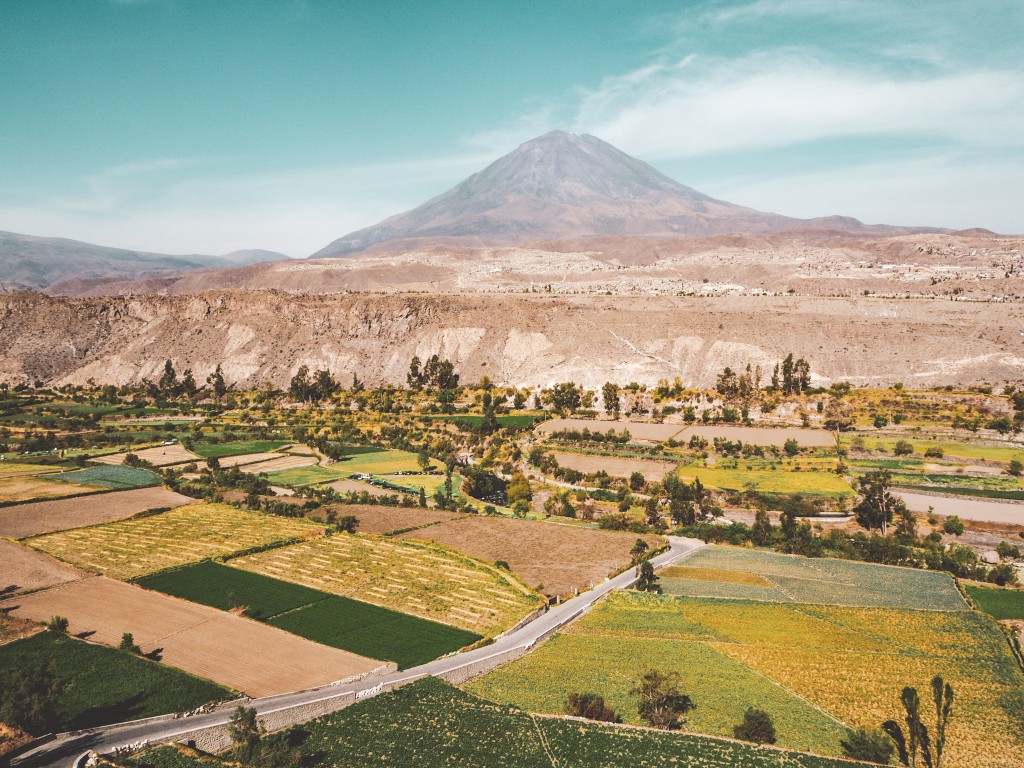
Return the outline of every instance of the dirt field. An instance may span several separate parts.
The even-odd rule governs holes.
[[[637,538],[643,538],[654,548],[660,537],[602,531],[571,526],[506,518],[470,516],[403,534],[401,538],[431,541],[448,546],[478,558],[493,562],[500,560],[507,562],[515,574],[544,594],[565,596],[601,581],[613,571],[629,562],[629,552]]]
[[[7,463],[0,461],[0,478],[26,475],[30,475],[51,473],[58,470],[57,468],[46,465],[31,464]]]
[[[612,476],[628,478],[633,472],[641,472],[647,481],[658,481],[677,468],[678,464],[672,462],[614,457],[608,456],[592,456],[569,453],[553,452],[554,456],[560,466],[586,473],[594,473],[602,470]]]
[[[289,469],[310,466],[318,463],[317,457],[306,455],[275,455],[275,457],[266,461],[250,464],[240,467],[242,471],[254,474],[267,473]]]
[[[132,453],[139,458],[159,467],[195,461],[202,463],[203,459],[178,444],[161,446],[98,457],[92,460],[99,463],[114,465],[119,465],[123,464],[128,453]]]
[[[0,477],[0,502],[16,502],[47,498],[58,498],[100,490],[100,488],[65,482],[49,481],[37,476],[23,475]]]
[[[385,534],[400,530],[453,520],[466,516],[458,513],[432,509],[390,507],[370,505],[341,505],[333,508],[339,515],[352,514],[359,520],[358,533]]]
[[[909,509],[915,512],[926,512],[931,506],[935,514],[946,516],[955,515],[965,520],[971,520],[1024,525],[1024,503],[1003,502],[979,498],[975,499],[938,496],[895,490],[894,493],[905,501]]]
[[[0,562],[4,563],[0,571],[0,596],[48,587],[83,578],[88,574],[42,553],[20,544],[0,540]]]
[[[38,624],[21,618],[16,618],[4,613],[0,612],[0,645],[6,644],[22,638],[27,637],[42,631],[42,627]],[[0,741],[0,755],[4,754],[3,750],[4,742]],[[5,727],[0,723],[0,735]]]
[[[70,634],[89,633],[88,640],[117,647],[123,632],[131,632],[144,654],[160,649],[161,661],[255,697],[323,685],[380,667],[380,662],[321,645],[258,622],[102,577],[94,577],[0,603],[0,607],[11,607],[11,615],[45,621],[55,614],[68,617]]]
[[[357,493],[366,492],[373,496],[395,495],[395,491],[377,487],[360,481],[348,479],[343,479],[321,485],[319,487],[332,489],[340,493],[356,492]]]
[[[12,538],[22,538],[39,534],[96,524],[126,518],[148,510],[167,507],[176,507],[191,503],[193,499],[160,487],[153,487],[60,500],[46,501],[0,508],[0,536]]]
[[[555,431],[572,430],[581,431],[586,428],[593,432],[606,433],[610,429],[620,434],[628,430],[631,436],[640,440],[660,442],[667,440],[682,430],[684,425],[680,424],[663,424],[625,421],[601,421],[585,419],[557,419],[541,423],[536,429],[539,434],[548,435]]]
[[[222,468],[239,467],[268,461],[281,458],[281,453],[256,453],[254,454],[246,454],[234,456],[222,457],[218,459],[219,463]]]
[[[801,447],[835,447],[835,439],[832,433],[824,430],[814,429],[725,426],[691,426],[677,434],[675,439],[680,442],[686,442],[694,435],[698,435],[710,441],[720,437],[732,441],[740,441],[746,444],[782,447],[788,439],[795,439]]]

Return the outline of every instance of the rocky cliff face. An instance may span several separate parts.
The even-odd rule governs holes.
[[[455,361],[464,381],[473,382],[486,375],[499,384],[530,386],[572,380],[593,387],[607,381],[652,383],[677,376],[690,384],[709,386],[723,367],[770,366],[790,351],[809,360],[818,381],[842,379],[879,385],[902,380],[909,385],[1019,379],[1024,366],[1024,305],[793,297],[752,298],[473,296],[381,295],[299,296],[267,292],[215,292],[195,295],[62,299],[27,293],[0,294],[0,380],[11,382],[42,380],[53,384],[97,382],[123,384],[158,378],[164,360],[171,359],[179,370],[191,367],[200,381],[220,363],[229,381],[240,386],[272,382],[284,387],[300,365],[329,369],[344,383],[356,372],[363,381],[403,383],[411,357],[437,354]]]

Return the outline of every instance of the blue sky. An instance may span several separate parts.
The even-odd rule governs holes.
[[[1024,65],[1018,47],[1024,28],[1024,4],[1017,0],[962,2],[899,0],[749,0],[733,2],[661,2],[657,0],[404,1],[0,0],[0,80],[6,108],[0,114],[0,229],[169,253],[219,253],[256,246],[302,257],[344,234],[421,203],[535,135],[555,128],[595,134],[696,189],[733,202],[794,216],[853,215],[866,221],[1024,232]]]

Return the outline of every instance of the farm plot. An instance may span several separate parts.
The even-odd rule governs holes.
[[[280,517],[235,508],[227,505],[199,503],[180,507],[163,513],[85,528],[48,534],[26,540],[31,546],[84,569],[121,579],[128,579],[208,558],[223,556],[248,549],[315,535],[323,531],[319,525],[305,519]]]
[[[468,555],[492,562],[505,561],[515,574],[544,594],[565,596],[603,580],[616,570],[630,563],[630,550],[637,540],[637,535],[507,518],[471,516],[452,520],[402,534],[400,538],[430,541],[456,549]],[[658,548],[663,540],[655,536],[642,536],[651,548]]]
[[[979,609],[999,620],[1024,620],[1024,591],[1014,589],[987,587],[968,584],[966,588],[968,593]]]
[[[563,452],[554,452],[553,455],[560,466],[588,474],[603,471],[614,477],[630,477],[633,472],[639,472],[649,481],[661,480],[665,475],[674,471],[678,467],[677,463],[671,462],[608,456],[602,456],[579,454]]]
[[[641,440],[655,442],[665,441],[678,434],[685,426],[681,424],[663,424],[627,421],[603,421],[583,419],[555,419],[541,423],[536,428],[536,433],[546,436],[559,431],[582,431],[587,428],[591,433],[598,432],[605,434],[610,430],[620,435],[628,431],[632,437]]]
[[[849,726],[877,727],[882,720],[899,718],[899,698],[903,685],[912,685],[927,694],[930,678],[939,672],[953,685],[957,697],[947,750],[949,765],[964,768],[1020,766],[1024,756],[1019,727],[1024,708],[1019,692],[1024,678],[998,626],[984,615],[969,611],[944,612],[796,605],[631,594],[616,594],[554,641],[469,685],[470,690],[503,702],[555,711],[569,691],[590,690],[602,694],[623,713],[630,714],[630,701],[619,698],[618,689],[644,669],[642,661],[651,643],[676,642],[679,647],[666,650],[653,666],[683,664],[682,675],[717,674],[722,665],[691,668],[693,646],[703,645],[729,657],[795,695],[788,702],[777,699],[763,707],[790,729],[805,721],[807,732],[787,730],[786,744],[801,746],[827,731],[826,724],[803,719],[822,715],[802,708],[808,701]],[[696,695],[695,723],[702,706],[715,707],[734,697],[737,704],[760,694],[753,681],[734,693],[730,675],[724,675],[717,689],[709,689],[704,699]],[[700,691],[703,681],[686,679],[689,691]]]
[[[232,565],[248,570],[443,623],[485,636],[494,634],[514,624],[540,605],[540,599],[510,574],[487,564],[442,547],[420,543],[360,535],[337,535],[247,556],[230,561]]]
[[[82,470],[45,476],[47,480],[51,480],[103,487],[118,490],[127,490],[152,487],[160,485],[162,481],[159,476],[146,470],[124,466],[100,466]]]
[[[667,569],[662,573],[665,593],[701,597],[741,598],[796,603],[886,607],[945,611],[966,611],[968,607],[951,578],[944,573],[824,558],[806,558],[732,547],[710,546],[701,549],[686,559],[685,564]]]
[[[32,501],[38,499],[59,498],[95,492],[106,489],[95,486],[80,485],[44,478],[38,475],[14,475],[0,478],[0,504]]]
[[[46,662],[53,663],[65,684],[65,690],[56,707],[60,730],[84,729],[110,723],[190,710],[207,703],[231,699],[235,694],[229,689],[151,660],[74,639],[58,633],[44,632],[0,648],[0,693],[7,676],[17,669],[34,667]]]
[[[241,440],[235,441],[214,443],[210,442],[195,442],[192,446],[193,452],[204,459],[215,457],[220,459],[245,455],[257,455],[264,454],[276,455],[271,453],[288,444],[285,440]],[[222,461],[222,466],[228,466]]]
[[[3,478],[51,473],[55,470],[53,466],[38,464],[29,464],[6,462],[0,462],[0,478]]]
[[[459,513],[434,509],[391,507],[371,505],[345,505],[334,508],[337,513],[354,515],[358,521],[357,531],[361,533],[376,534],[387,534],[417,528],[464,518],[466,516]]]
[[[154,447],[97,457],[91,460],[100,463],[114,465],[123,465],[127,456],[130,452],[141,459],[159,467],[196,461],[201,458],[177,443],[172,445],[162,445]]]
[[[333,490],[341,494],[352,493],[360,494],[365,493],[377,497],[395,495],[395,491],[384,488],[377,487],[361,481],[349,479],[343,479],[325,483],[319,487]]]
[[[675,439],[680,442],[688,442],[692,436],[699,436],[711,443],[715,438],[752,445],[782,447],[790,439],[796,440],[801,448],[814,447],[834,448],[836,444],[835,436],[830,431],[814,429],[753,427],[717,425],[715,426],[689,426],[676,435]]]
[[[317,465],[319,459],[315,456],[299,455],[290,455],[274,454],[275,458],[271,458],[265,461],[240,466],[241,470],[250,474],[275,473]],[[341,476],[337,474],[332,477]]]
[[[221,468],[241,467],[281,458],[281,454],[273,453],[256,453],[250,454],[233,455],[217,459]]]
[[[410,452],[394,449],[373,449],[354,452],[331,465],[332,468],[347,475],[358,474],[386,475],[400,472],[419,471],[420,467],[416,454]],[[442,467],[439,462],[432,460],[432,464],[435,468]]]
[[[232,614],[103,577],[95,577],[0,602],[13,616],[44,621],[57,614],[69,618],[69,633],[88,633],[90,641],[117,647],[123,632],[130,632],[144,653],[157,653],[163,662],[255,697],[319,686],[381,668],[384,663],[303,639],[280,629]]]
[[[145,511],[161,508],[171,508],[193,503],[193,499],[160,487],[149,488],[86,496],[79,498],[37,502],[0,508],[0,536],[12,538],[22,538],[50,532],[91,525],[130,517]]]
[[[0,597],[30,590],[34,590],[79,579],[89,575],[47,555],[16,543],[0,540],[0,562],[4,563],[0,571]]]
[[[353,755],[361,768],[441,768],[445,766],[486,766],[490,768],[617,768],[695,768],[783,768],[845,768],[851,764],[822,757],[687,734],[673,734],[533,716],[520,710],[485,701],[433,678],[426,678],[302,725],[308,736],[302,751],[320,756],[322,768],[337,768],[354,765]]]
[[[853,490],[844,478],[823,467],[815,471],[807,471],[751,469],[683,466],[678,469],[678,476],[688,483],[698,478],[708,488],[740,491],[753,490],[765,493],[798,494],[809,496],[854,496]]]
[[[293,459],[306,460],[307,464],[270,473],[270,479],[274,484],[289,487],[299,487],[323,483],[342,478],[343,474],[332,467],[325,467],[313,464],[309,465],[309,460],[316,461],[311,457],[289,457],[286,461]],[[243,467],[243,471],[254,471],[263,465],[255,465],[255,468]]]
[[[139,585],[188,600],[224,610],[244,608],[247,615],[319,643],[373,658],[396,662],[401,669],[419,665],[482,639],[479,635],[452,627],[255,573],[207,561],[142,579]]]

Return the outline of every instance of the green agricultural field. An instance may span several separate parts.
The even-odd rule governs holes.
[[[82,568],[116,578],[130,579],[193,562],[278,543],[288,543],[319,534],[324,528],[314,522],[299,518],[287,518],[240,509],[222,504],[196,503],[158,514],[38,536],[25,541],[31,546]]]
[[[148,750],[139,756],[118,759],[114,764],[128,768],[210,768],[226,765],[224,761],[212,756],[200,756],[187,748],[179,746],[163,746]]]
[[[52,663],[58,676],[65,681],[65,690],[57,709],[61,730],[82,729],[110,723],[188,710],[209,702],[232,699],[235,693],[212,682],[194,677],[175,668],[102,646],[91,644],[56,633],[44,632],[0,647],[0,698],[5,687],[3,682],[14,670],[35,667],[47,662]]]
[[[678,668],[698,706],[691,716],[692,728],[713,727],[730,720],[728,707],[771,694],[763,685],[775,689],[774,697],[761,701],[780,727],[780,744],[801,747],[836,736],[837,730],[814,720],[824,712],[850,726],[876,726],[884,720],[900,716],[899,693],[905,684],[927,692],[930,678],[940,672],[955,688],[957,703],[949,734],[948,765],[960,768],[1007,768],[1024,764],[1024,741],[1020,737],[1024,701],[1019,694],[1024,678],[1000,628],[988,617],[974,611],[932,611],[818,606],[672,597],[626,593],[615,595],[540,649],[475,681],[468,687],[472,692],[509,704],[557,712],[567,692],[588,690],[601,694],[629,720],[635,715],[632,703],[622,694],[628,680],[649,667]],[[734,674],[714,655],[693,650],[701,646],[729,658],[763,683],[757,684]],[[722,710],[721,714],[701,712],[702,707]],[[718,679],[717,687],[700,678]]]
[[[119,490],[126,490],[157,486],[162,483],[160,477],[153,473],[146,470],[124,466],[105,465],[91,467],[83,470],[50,475],[45,479],[87,485],[101,486]]]
[[[292,468],[267,473],[268,478],[273,484],[289,487],[299,487],[330,482],[346,477],[349,473],[336,470],[334,465],[327,467],[316,465]]]
[[[262,575],[208,561],[137,580],[141,586],[224,610],[245,606],[248,614],[292,633],[323,644],[353,652],[371,658],[396,662],[402,668],[416,666],[480,640],[479,634]]]
[[[362,474],[385,475],[403,471],[419,471],[420,467],[416,454],[396,449],[378,449],[367,452],[358,452],[351,450],[347,456],[331,465],[332,469],[336,470],[346,476],[354,474]],[[436,468],[443,468],[439,462],[432,460],[432,465]]]
[[[1024,452],[1021,448],[960,441],[922,439],[910,437],[878,437],[872,433],[843,435],[843,444],[849,448],[851,440],[858,437],[862,439],[866,450],[884,451],[891,453],[898,439],[908,440],[913,446],[915,455],[922,455],[930,448],[940,448],[947,457],[1008,462],[1014,459],[1024,461]]]
[[[999,620],[1024,620],[1024,591],[1013,589],[977,586],[969,583],[966,587],[968,593],[979,609]]]
[[[797,494],[808,496],[853,496],[854,492],[845,479],[823,465],[816,471],[796,471],[781,469],[775,471],[763,469],[746,470],[741,459],[740,469],[684,466],[676,470],[679,477],[687,482],[699,479],[705,486],[715,489],[743,491],[752,490],[764,493]]]
[[[737,547],[709,546],[697,551],[679,565],[663,572],[662,584],[664,593],[697,597],[736,598],[768,601],[955,611],[969,610],[952,579],[944,573],[824,558],[805,558]],[[758,580],[729,578],[730,574],[737,576],[754,576]]]
[[[196,442],[192,444],[192,451],[203,458],[221,458],[240,455],[272,452],[288,444],[290,441],[280,440],[239,440],[235,441],[214,443],[208,442]]]

